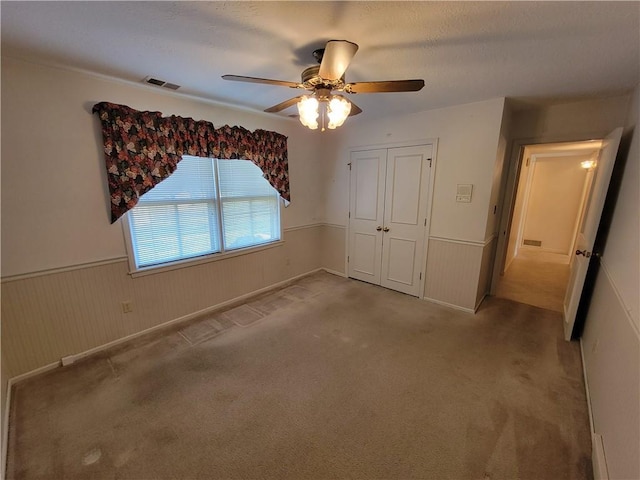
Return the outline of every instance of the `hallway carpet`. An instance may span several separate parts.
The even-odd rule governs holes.
[[[510,299],[519,302],[563,313],[563,303],[570,273],[569,258],[564,255],[522,249],[515,258],[503,276],[501,276],[497,286],[496,293],[497,297]]]
[[[589,424],[578,344],[563,341],[560,314],[502,299],[488,298],[476,315],[459,312],[389,290],[322,272],[228,310],[129,343],[71,365],[22,382],[14,386],[7,479],[310,479],[583,479],[591,477]]]

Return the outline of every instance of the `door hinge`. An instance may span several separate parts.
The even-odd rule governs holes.
[[[420,271],[419,279],[421,280],[422,278],[422,274]]]
[[[427,221],[425,217],[424,222],[424,226],[426,226],[426,221]]]
[[[349,263],[350,259],[349,255],[347,258],[347,262]]]
[[[350,161],[347,165],[349,166],[349,167],[350,172],[352,168],[352,164]]]
[[[432,162],[432,158],[429,158],[427,159],[429,163],[429,168],[431,168]]]
[[[526,164],[527,168],[529,166],[530,158],[527,158],[526,160]]]
[[[350,218],[350,212],[348,212],[348,218]]]

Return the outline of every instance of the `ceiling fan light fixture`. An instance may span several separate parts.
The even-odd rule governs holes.
[[[232,75],[223,75],[222,79],[227,80],[280,86],[311,91],[309,94],[288,99],[264,110],[269,113],[278,113],[297,104],[301,124],[313,130],[320,128],[323,132],[326,128],[333,129],[341,126],[348,116],[353,116],[362,113],[362,109],[352,103],[342,95],[331,95],[334,91],[348,94],[367,93],[416,92],[422,89],[426,83],[421,79],[393,80],[366,82],[346,83],[345,72],[359,47],[355,43],[345,40],[329,40],[324,49],[316,49],[313,54],[319,64],[305,69],[301,76],[301,83],[255,77]]]
[[[313,130],[318,129],[318,121],[317,121],[319,114],[318,110],[319,104],[318,100],[315,97],[304,95],[297,104],[300,122],[305,126]]]
[[[587,160],[581,162],[581,168],[588,170],[593,168],[594,166],[595,168],[596,162],[593,160]]]
[[[338,96],[333,96],[329,102],[327,109],[327,116],[330,118],[327,126],[330,129],[334,129],[342,125],[350,114],[351,108],[351,103],[345,98]]]

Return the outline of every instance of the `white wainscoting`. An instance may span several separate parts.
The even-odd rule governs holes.
[[[59,361],[62,357],[75,355],[209,308],[321,268],[323,225],[316,224],[284,230],[284,244],[277,247],[227,259],[136,278],[129,276],[127,260],[105,262],[5,279],[2,283],[2,341],[3,371],[12,378]],[[124,301],[133,303],[133,312],[124,314],[121,305]]]
[[[322,267],[327,270],[344,276],[347,274],[345,261],[346,259],[347,227],[342,225],[328,224],[323,224],[323,248]]]
[[[429,238],[424,299],[465,311],[472,312],[476,311],[484,297],[488,292],[495,239],[495,235],[483,243],[456,239],[433,237]]]
[[[344,275],[344,242],[328,242],[327,239],[339,239],[345,235],[345,227],[321,224],[311,224],[284,229],[283,243],[278,246],[243,255],[135,278],[128,275],[128,258],[104,260],[56,269],[2,278],[2,403],[0,413],[2,447],[0,477],[4,477],[12,383],[59,366],[62,357],[75,359],[156,329],[176,323],[277,286],[319,269],[325,261],[336,274]],[[124,315],[120,304],[125,301],[133,302],[133,311]],[[324,243],[331,244],[331,252],[325,253]]]
[[[477,310],[485,297],[490,293],[491,283],[493,271],[495,255],[497,247],[497,235],[493,234],[482,246],[482,256],[476,297],[475,310]]]
[[[593,458],[595,478],[628,479],[640,479],[640,465],[637,460],[640,449],[640,333],[623,301],[615,282],[604,259],[602,259],[581,342],[585,380],[590,409],[594,454]]]

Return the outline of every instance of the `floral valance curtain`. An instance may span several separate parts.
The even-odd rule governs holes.
[[[183,155],[189,155],[222,159],[248,159],[261,168],[264,177],[286,201],[290,201],[287,148],[287,137],[276,132],[261,130],[249,131],[240,126],[214,128],[213,123],[175,116],[163,117],[160,112],[138,111],[126,106],[102,101],[93,106],[93,113],[98,113],[102,126],[106,165],[111,202],[111,219],[112,223],[137,204],[139,197],[174,172]]]

